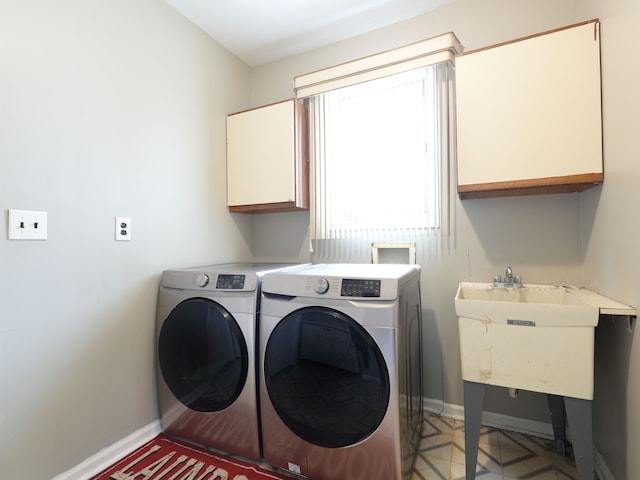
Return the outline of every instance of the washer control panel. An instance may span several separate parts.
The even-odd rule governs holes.
[[[216,289],[235,290],[241,290],[244,288],[245,280],[245,274],[219,274],[217,280],[216,285]]]
[[[234,294],[260,291],[263,277],[268,273],[275,273],[306,265],[290,264],[262,263],[248,263],[238,262],[232,263],[163,271],[160,281],[160,288],[167,289],[187,290],[209,292],[227,292]]]

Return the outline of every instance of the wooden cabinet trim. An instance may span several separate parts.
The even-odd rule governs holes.
[[[242,213],[276,213],[285,212],[304,211],[308,210],[308,207],[304,207],[298,206],[295,202],[285,202],[262,204],[249,205],[229,206],[228,207],[229,212]]]
[[[459,53],[454,56],[459,57],[495,48],[515,43],[534,38],[554,33],[573,28],[578,27],[592,23],[594,24],[594,41],[597,40],[597,36],[599,35],[599,19],[597,18],[570,25],[526,36],[479,48]]]
[[[296,196],[295,203],[296,209],[309,209],[309,172],[308,131],[308,110],[305,104],[298,100],[293,100],[294,110],[294,137],[295,159],[294,171],[295,181],[295,192]]]
[[[604,178],[604,173],[591,173],[557,177],[550,177],[534,179],[466,185],[458,185],[458,194],[461,199],[489,198],[500,197],[534,195],[558,193],[568,193],[579,192],[590,188],[603,182]]]

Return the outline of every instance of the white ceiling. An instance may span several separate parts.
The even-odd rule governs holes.
[[[257,66],[320,47],[426,13],[454,0],[164,0],[172,7],[206,32],[220,44],[235,54],[250,66]]]

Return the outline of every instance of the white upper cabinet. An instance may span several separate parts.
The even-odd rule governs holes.
[[[306,110],[303,104],[294,99],[228,115],[227,120],[227,197],[229,210],[234,212],[263,213],[304,210],[308,209],[308,169],[306,139]]]
[[[456,57],[456,80],[458,193],[461,198],[469,198],[581,191],[603,181],[599,21],[587,22],[498,45],[465,53]]]

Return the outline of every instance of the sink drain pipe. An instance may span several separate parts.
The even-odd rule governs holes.
[[[519,393],[519,389],[513,388],[509,388],[508,391],[509,396],[514,399],[518,397]]]

